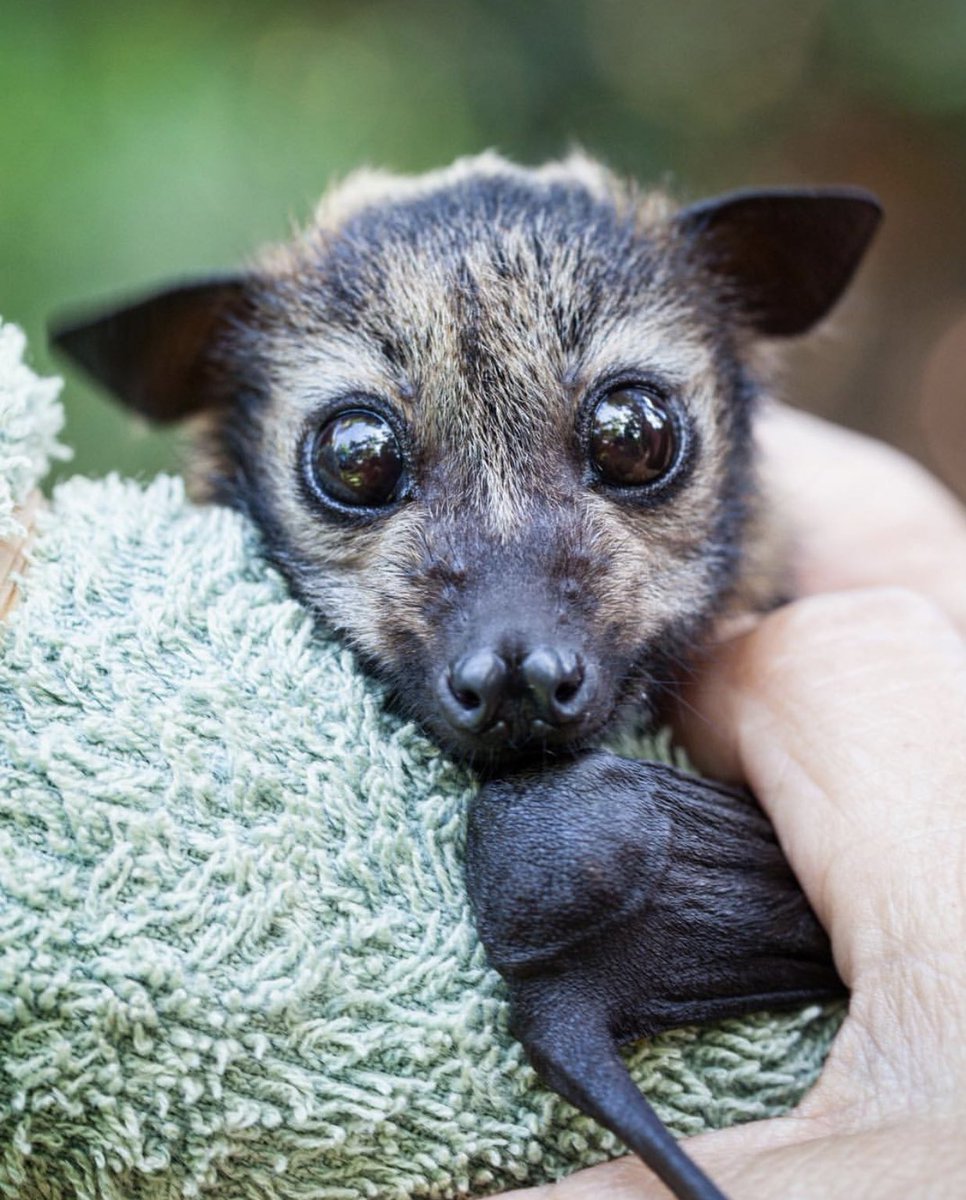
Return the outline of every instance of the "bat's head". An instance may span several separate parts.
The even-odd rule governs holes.
[[[132,408],[160,422],[199,414],[206,495],[248,512],[298,596],[390,683],[406,707],[448,749],[480,761],[587,743],[623,714],[652,706],[715,615],[753,595],[750,566],[761,561],[749,423],[756,385],[750,365],[758,340],[800,334],[822,318],[845,288],[880,218],[872,197],[854,190],[747,192],[676,211],[661,193],[641,193],[581,156],[531,171],[486,154],[416,179],[369,173],[354,176],[324,200],[308,230],[240,275],[180,285],[59,329],[54,342]]]

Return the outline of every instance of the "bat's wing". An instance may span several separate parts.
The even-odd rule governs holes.
[[[474,800],[469,811],[466,852],[466,881],[480,935],[493,965],[503,973],[530,975],[567,956],[580,956],[611,939],[613,927],[629,924],[648,908],[666,870],[673,822],[635,781],[630,787],[625,767],[637,765],[611,755],[593,755],[576,763],[488,783]]]
[[[521,982],[519,993],[542,992],[546,980],[565,981],[573,997],[593,993],[620,1041],[676,1026],[825,999],[845,993],[833,966],[829,943],[788,866],[766,818],[751,795],[668,768],[596,752],[568,765],[486,785],[471,810],[467,846],[467,881],[482,940],[496,969]]]
[[[546,1083],[619,1135],[682,1200],[724,1200],[722,1193],[680,1149],[630,1078],[615,1043],[675,1026],[827,998],[843,991],[832,962],[828,941],[786,863],[769,824],[751,796],[653,763],[639,763],[598,752],[561,767],[489,783],[474,801],[469,817],[466,858],[467,884],[484,947],[510,987],[514,1030]]]

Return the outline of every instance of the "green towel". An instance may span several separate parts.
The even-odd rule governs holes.
[[[180,480],[162,476],[146,486],[114,477],[61,484],[42,519],[20,603],[0,636],[0,1196],[52,1200],[172,1200],[176,1197],[340,1200],[465,1196],[545,1181],[621,1152],[616,1139],[541,1086],[507,1031],[504,984],[485,962],[464,897],[460,851],[473,776],[446,759],[418,728],[385,711],[379,686],[360,674],[349,651],[321,634],[260,556],[257,535],[237,513],[188,504]],[[676,1132],[689,1133],[785,1111],[813,1080],[841,1015],[839,1008],[813,1009],[671,1033],[630,1052],[634,1075]],[[13,529],[12,511],[58,451],[56,384],[39,380],[21,363],[22,339],[10,326],[0,329],[0,531]],[[667,758],[665,740],[645,751]]]

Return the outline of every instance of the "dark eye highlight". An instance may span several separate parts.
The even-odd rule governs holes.
[[[340,412],[330,418],[310,437],[306,447],[306,467],[314,489],[341,504],[359,507],[381,507],[393,502],[403,472],[404,456],[396,434],[388,420],[374,411],[359,409]]]
[[[676,423],[666,403],[642,386],[624,386],[614,389],[598,401],[590,416],[588,427],[588,453],[591,464],[600,480],[609,484],[625,487],[640,487],[654,482],[668,473],[678,460],[680,440]]]

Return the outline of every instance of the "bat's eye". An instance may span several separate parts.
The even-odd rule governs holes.
[[[397,436],[389,422],[376,412],[365,410],[348,410],[331,417],[310,436],[306,445],[306,467],[310,482],[315,490],[342,504],[360,507],[382,507],[394,501],[404,466],[404,457]]]
[[[643,387],[626,386],[615,389],[599,400],[591,414],[588,432],[588,445],[590,461],[599,479],[606,483],[626,487],[647,485],[667,474],[676,463],[679,452],[679,439],[676,423],[664,402]]]

